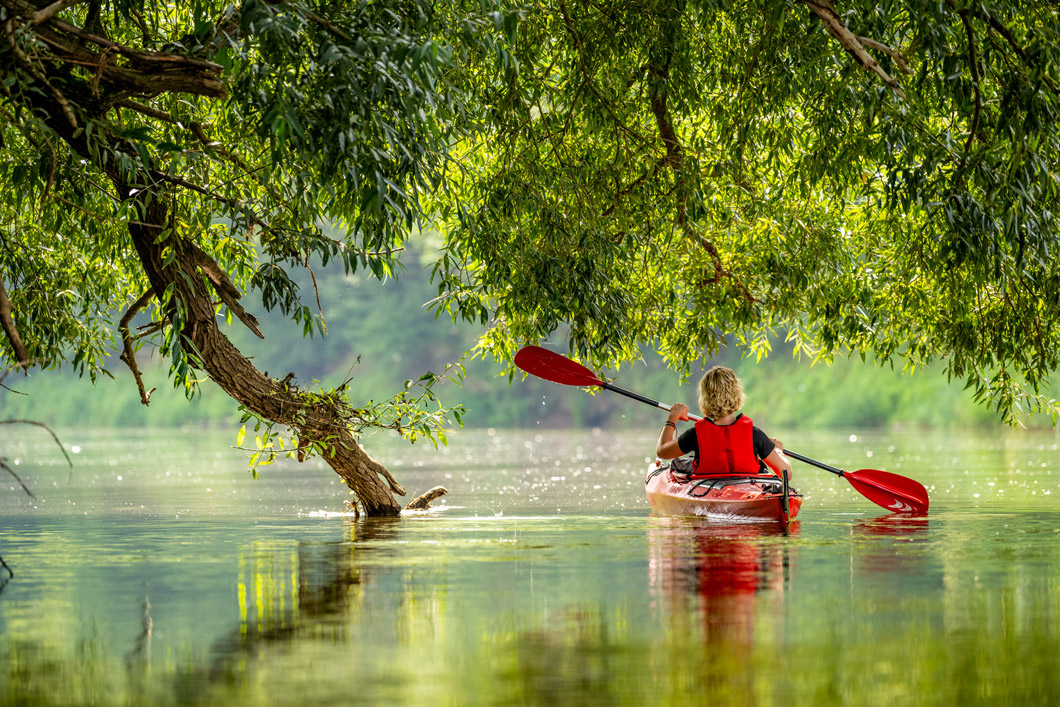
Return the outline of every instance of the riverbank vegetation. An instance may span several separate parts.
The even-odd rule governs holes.
[[[709,0],[638,3],[433,3],[422,0],[118,2],[0,0],[0,325],[0,354],[7,366],[100,377],[116,349],[145,407],[166,382],[141,368],[156,350],[176,388],[191,395],[208,380],[241,406],[241,418],[296,445],[298,459],[318,455],[351,487],[369,514],[398,514],[401,484],[357,442],[365,430],[391,429],[410,440],[442,436],[467,401],[493,424],[526,418],[526,402],[484,383],[497,368],[475,368],[447,409],[436,396],[459,369],[444,367],[473,343],[506,367],[520,345],[550,342],[598,368],[632,368],[647,350],[684,375],[713,358],[790,345],[807,361],[859,356],[957,381],[1010,423],[1027,411],[1060,413],[1050,389],[1060,358],[1060,272],[1056,214],[1060,212],[1060,17],[1054,4],[997,0],[949,3]],[[834,369],[774,368],[739,366],[772,414],[800,421],[933,422],[962,418],[940,395],[908,395],[909,381],[887,384]],[[318,360],[315,334],[326,332],[318,274],[338,267],[345,282],[390,281],[410,243],[427,231],[441,236],[429,264],[430,296],[402,294],[329,322],[336,348]],[[548,424],[595,424],[618,413],[615,401],[550,402],[560,394],[542,390],[540,417]],[[395,313],[427,301],[442,320],[404,326]],[[268,315],[278,344],[258,350]],[[64,404],[71,386],[58,384],[43,396]],[[383,372],[391,383],[385,392],[365,386]],[[444,344],[430,349],[430,326],[441,326]],[[425,280],[422,264],[403,260],[414,280]],[[379,327],[403,329],[398,343],[377,334]],[[666,395],[661,379],[631,382]],[[653,359],[649,375],[672,380]]]

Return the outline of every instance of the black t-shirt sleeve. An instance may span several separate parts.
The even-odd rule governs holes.
[[[775,445],[768,435],[757,427],[753,427],[753,444],[755,453],[759,459],[765,460],[775,449]]]
[[[694,452],[698,453],[698,441],[695,428],[691,427],[683,432],[677,439],[679,448],[683,454],[688,454]]]

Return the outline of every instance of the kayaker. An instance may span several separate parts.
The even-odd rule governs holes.
[[[777,438],[772,438],[754,425],[750,418],[739,412],[745,401],[741,383],[733,370],[722,366],[715,366],[705,373],[699,383],[699,407],[704,418],[675,439],[677,421],[687,420],[688,406],[682,403],[674,404],[658,440],[656,453],[661,460],[674,459],[686,454],[693,454],[693,474],[697,476],[726,475],[756,475],[762,472],[762,461],[779,477],[784,469],[791,480],[791,466],[781,453],[783,446]]]

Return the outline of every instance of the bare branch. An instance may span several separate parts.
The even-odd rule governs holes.
[[[909,68],[907,60],[895,49],[870,38],[859,36],[856,38],[863,46],[880,51],[892,57],[895,62],[903,73],[911,76],[914,72]]]
[[[368,470],[382,477],[386,482],[391,491],[396,494],[402,496],[406,496],[406,490],[400,485],[387,468],[366,454],[363,461]],[[349,449],[352,445],[340,441],[336,444],[343,446]],[[351,444],[357,444],[354,440]]]
[[[133,345],[129,330],[129,324],[131,320],[150,300],[154,295],[153,289],[149,289],[139,297],[121,318],[118,328],[123,342],[123,351],[119,358],[129,367],[134,376],[140,395],[142,404],[149,405],[151,392],[145,392],[145,387],[142,380],[141,373],[137,365]]]
[[[151,118],[173,124],[177,122],[169,113],[147,106],[141,104],[131,100],[123,100],[116,103],[117,106],[129,109]]]
[[[264,336],[260,329],[256,318],[242,307],[237,300],[241,298],[242,294],[235,286],[227,274],[216,262],[212,257],[193,243],[187,242],[188,249],[195,263],[207,277],[226,306],[257,336],[263,340]]]
[[[68,8],[86,1],[84,0],[58,0],[37,12],[31,20],[31,24],[35,26],[46,22],[60,12]]]
[[[29,355],[21,340],[13,318],[11,304],[2,280],[0,280],[0,323],[15,353],[17,364],[25,370],[29,370]]]
[[[864,68],[875,73],[903,99],[905,94],[898,85],[897,81],[892,77],[869,55],[860,41],[847,27],[835,9],[830,0],[801,0],[807,5],[819,16],[828,30],[839,42],[842,47]]]
[[[433,488],[417,497],[408,503],[405,508],[407,510],[426,510],[430,508],[430,502],[448,493],[447,489],[441,486],[437,486]]]
[[[383,477],[391,491],[398,495],[402,496],[406,495],[406,491],[397,481],[385,466],[375,463],[375,468],[372,469],[378,474]]]

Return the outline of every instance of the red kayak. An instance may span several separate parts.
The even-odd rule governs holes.
[[[787,518],[783,508],[783,482],[774,475],[693,478],[679,468],[675,471],[669,462],[656,461],[649,468],[646,480],[646,493],[653,511],[660,514],[703,516],[727,521],[776,522],[789,522],[795,519],[801,507],[803,497],[789,487]]]

